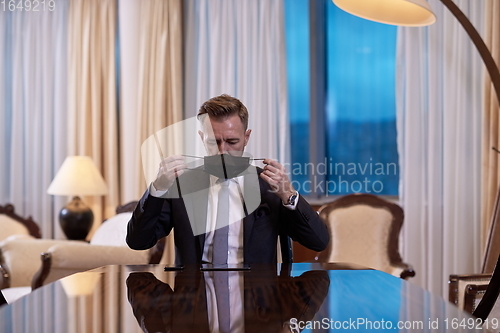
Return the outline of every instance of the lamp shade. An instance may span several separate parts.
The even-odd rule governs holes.
[[[425,26],[433,24],[436,20],[436,16],[432,11],[428,3],[424,0],[332,0],[338,7],[347,12],[365,19],[387,24],[406,26]]]
[[[80,196],[89,195],[103,195],[107,194],[108,190],[107,186],[102,176],[91,158],[87,156],[68,156],[63,163],[49,187],[47,191],[48,194],[57,195]]]

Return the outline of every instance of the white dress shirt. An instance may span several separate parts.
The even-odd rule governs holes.
[[[243,176],[229,179],[229,207],[232,207],[229,211],[228,253],[228,264],[236,264],[243,263],[243,219],[245,216],[243,205]],[[212,262],[213,240],[216,223],[218,200],[218,195],[221,188],[221,184],[217,183],[218,178],[210,175],[209,203],[207,209],[207,215],[206,234],[202,261],[207,262]]]
[[[244,315],[243,308],[244,302],[243,298],[244,284],[244,273],[241,271],[229,271],[229,286],[230,292],[229,296],[230,314],[230,329],[231,333],[245,332],[244,327]],[[213,279],[214,271],[204,271],[206,292],[208,317],[209,323],[209,332],[219,332],[219,326],[217,300]]]

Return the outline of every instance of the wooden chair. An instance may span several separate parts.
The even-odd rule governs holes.
[[[357,193],[344,196],[319,208],[319,216],[324,220],[328,227],[331,239],[327,249],[318,254],[317,260],[321,262],[348,262],[383,271],[405,279],[416,275],[411,266],[403,262],[399,252],[399,236],[403,222],[404,214],[401,207],[374,195]]]
[[[33,220],[31,216],[24,218],[16,214],[13,204],[8,204],[4,206],[0,206],[0,242],[10,236],[18,234],[29,235],[35,238],[41,238],[40,228]]]
[[[4,289],[10,287],[10,275],[3,256],[2,253],[2,249],[6,239],[10,239],[14,237],[41,238],[41,234],[39,226],[34,221],[30,215],[27,219],[16,214],[14,206],[12,204],[8,204],[4,206],[0,206],[0,289]]]

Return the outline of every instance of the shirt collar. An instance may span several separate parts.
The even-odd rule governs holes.
[[[239,184],[243,184],[243,177],[245,176],[239,176],[237,177],[236,177],[229,179],[231,185],[231,183]],[[210,185],[212,186],[216,185],[219,179],[218,177],[211,175],[210,176]]]

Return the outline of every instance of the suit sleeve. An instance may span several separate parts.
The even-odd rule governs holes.
[[[147,190],[142,197],[136,207],[128,223],[126,241],[129,247],[135,250],[144,250],[153,247],[159,239],[169,234],[172,228],[171,213],[171,205],[170,200],[151,196]]]
[[[302,245],[314,251],[323,251],[327,246],[330,240],[328,229],[324,222],[317,213],[301,195],[300,197],[295,210],[290,210],[283,206],[280,213],[281,217],[281,229],[295,241],[297,241]]]

